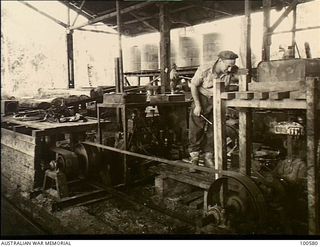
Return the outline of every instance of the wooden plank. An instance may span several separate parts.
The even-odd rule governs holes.
[[[246,175],[250,175],[251,173],[251,152],[252,148],[251,144],[252,120],[252,113],[250,109],[242,108],[239,112],[239,162],[240,172]]]
[[[299,100],[306,100],[306,91],[302,91],[298,90],[300,91],[290,91],[290,99]]]
[[[290,97],[290,91],[273,91],[275,92],[270,92],[269,94],[269,98],[273,100],[282,100]]]
[[[24,171],[27,172],[33,172],[34,170],[35,157],[28,155],[23,153],[18,150],[12,148],[1,144],[1,155],[2,155],[1,159],[2,167],[6,167],[10,170],[12,171],[16,171],[17,175]]]
[[[320,85],[318,81],[314,78],[307,78],[307,86],[306,97],[307,105],[306,118],[307,152],[307,179],[308,201],[308,218],[309,234],[312,235],[319,234],[320,229],[319,222],[320,222],[319,213],[319,165],[316,160],[317,152],[317,146],[316,144],[318,132],[319,132],[317,124],[317,112],[316,103],[319,99],[317,97],[317,91],[316,84]]]
[[[252,142],[251,138],[252,128],[252,114],[251,109],[242,108],[239,112],[239,172],[249,176],[251,175],[251,158]],[[245,60],[246,58],[245,66],[250,72],[252,65],[251,62],[251,45],[250,47],[251,41],[251,4],[249,0],[245,0],[245,49]],[[239,90],[248,90],[249,85],[251,81],[251,76],[246,76],[245,83],[240,84]],[[224,198],[227,191],[227,184],[224,184],[223,190]],[[253,98],[254,94],[252,93],[247,96],[251,99]],[[224,206],[225,205],[226,201],[223,201]]]
[[[27,142],[16,138],[12,135],[8,135],[7,133],[5,134],[3,134],[1,138],[1,144],[16,150],[24,154],[26,154],[33,157],[35,156],[36,145],[33,143]]]
[[[260,108],[281,109],[306,109],[306,102],[301,100],[299,102],[298,100],[284,99],[280,101],[268,100],[256,100],[254,99],[249,101],[247,100],[233,99],[235,100],[224,101],[227,103],[225,103],[227,107],[239,107],[256,108]],[[318,103],[318,109],[320,109],[320,103]]]
[[[20,133],[14,132],[14,131],[3,128],[1,128],[1,142],[2,144],[2,139],[5,138],[13,139],[18,140],[24,142],[35,144],[36,143],[36,139],[34,137]]]
[[[254,92],[254,99],[260,100],[264,100],[269,98],[269,92]]]
[[[236,92],[236,98],[239,99],[245,100],[249,100],[253,99],[254,95],[254,93],[252,92],[246,91],[242,91],[244,92]]]
[[[20,125],[24,125],[24,126],[36,129],[42,130],[58,128],[71,127],[84,126],[88,126],[92,125],[93,126],[97,124],[97,120],[88,118],[87,120],[89,121],[85,122],[80,121],[76,122],[56,123],[49,122],[29,121],[20,121],[12,117],[4,117],[3,119],[2,117],[2,122],[12,123]]]
[[[230,100],[235,98],[236,96],[236,92],[225,92],[221,93],[221,99],[226,100]]]
[[[178,174],[166,173],[166,175],[167,177],[180,182],[195,186],[200,188],[208,190],[211,185],[213,183],[210,181],[200,180],[195,177],[191,176],[187,174]]]
[[[253,82],[249,83],[248,88],[249,91],[253,91],[257,92],[259,91],[263,92],[270,91],[291,91],[300,90],[306,87],[305,82],[306,81],[287,81],[271,82],[267,81],[269,82]]]
[[[218,81],[214,87],[213,107],[214,122],[213,126],[214,136],[214,143],[215,165],[215,169],[218,170],[218,174],[215,175],[216,177],[221,176],[221,171],[226,169],[227,165],[226,150],[226,134],[225,136],[226,131],[225,127],[226,117],[225,110],[226,112],[225,102],[227,101],[222,100],[220,96],[225,90],[224,82]]]
[[[34,168],[35,162],[34,157],[25,155],[17,150],[11,148],[1,144],[1,175],[9,178],[15,184],[21,186],[28,187],[32,188],[34,184],[35,172]]]
[[[203,191],[195,191],[193,192],[192,192],[184,196],[181,200],[182,203],[185,204],[190,204],[191,202],[196,200],[200,198],[201,196],[203,199]]]

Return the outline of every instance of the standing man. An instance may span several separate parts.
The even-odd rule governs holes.
[[[226,86],[228,86],[231,78],[230,73],[235,65],[238,55],[231,51],[225,50],[227,51],[222,51],[218,54],[218,58],[212,66],[212,64],[199,67],[191,81],[191,92],[193,100],[189,121],[189,148],[192,165],[198,165],[200,153],[204,152],[204,163],[206,167],[214,168],[213,157],[213,129],[212,125],[208,125],[208,121],[213,122],[213,88],[217,79],[224,81]],[[190,169],[190,172],[195,172],[195,169]]]
[[[173,63],[172,68],[170,72],[170,86],[171,94],[174,94],[176,87],[179,83],[180,80],[179,75],[177,71],[177,67],[175,63]]]

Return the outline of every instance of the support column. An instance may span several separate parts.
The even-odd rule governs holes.
[[[307,120],[306,124],[307,146],[307,179],[308,201],[308,226],[310,235],[315,235],[320,233],[319,218],[319,164],[317,164],[317,137],[319,137],[318,129],[317,124],[317,101],[318,103],[317,94],[317,89],[319,81],[314,78],[310,77],[306,79],[306,84],[307,88],[306,93],[306,104],[307,102],[306,117]]]
[[[74,64],[73,47],[73,31],[71,31],[66,35],[67,43],[67,50],[68,74],[68,89],[75,88],[74,77]]]
[[[214,152],[215,156],[214,157],[215,167],[218,171],[218,174],[214,174],[216,179],[222,176],[222,170],[227,170],[227,163],[226,140],[226,109],[225,105],[224,100],[221,99],[221,93],[225,92],[225,87],[224,82],[217,81],[213,89],[214,90],[213,105],[213,115],[214,119],[213,123],[214,139]]]
[[[119,87],[120,93],[123,93],[124,91],[124,85],[123,66],[123,60],[122,43],[122,39],[121,35],[122,29],[121,15],[120,10],[120,4],[119,0],[117,0],[116,3],[117,21],[118,40],[119,48],[119,77],[120,89]]]
[[[242,108],[239,113],[239,158],[240,172],[246,175],[250,176],[251,172],[251,151],[252,147],[251,142],[252,118],[252,113],[250,109],[246,108]],[[239,91],[248,91],[248,84],[251,80],[251,5],[250,0],[245,0],[245,19],[244,28],[245,60],[245,66],[248,71],[248,75],[246,75],[245,81],[241,80],[239,87]]]
[[[292,47],[293,57],[295,57],[296,45],[296,30],[295,32],[296,28],[297,14],[297,6],[295,6],[292,11],[293,17],[292,32]]]
[[[169,14],[168,7],[165,3],[161,3],[160,6],[160,67],[161,89],[161,93],[165,93],[166,89],[169,89],[170,80],[169,76],[170,72],[170,31]]]
[[[270,14],[271,4],[271,0],[263,0],[263,14],[264,18],[263,23],[263,37],[262,56],[262,61],[269,61],[270,59],[270,53],[271,39],[271,35],[269,34],[270,24]]]

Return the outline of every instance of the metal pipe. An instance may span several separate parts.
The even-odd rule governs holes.
[[[207,122],[211,125],[212,125],[214,124],[203,115],[201,114],[200,116]]]

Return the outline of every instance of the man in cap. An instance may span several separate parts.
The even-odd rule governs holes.
[[[216,80],[221,80],[225,82],[225,86],[229,85],[233,68],[237,68],[235,64],[238,55],[231,51],[226,50],[220,52],[217,59],[214,64],[206,65],[199,67],[191,81],[191,92],[193,100],[189,120],[189,149],[192,165],[198,165],[199,161],[200,152],[204,152],[204,165],[207,167],[214,167],[213,158],[213,128],[210,124],[208,125],[209,122],[213,123],[213,90]],[[195,172],[195,169],[190,169],[190,172]]]

